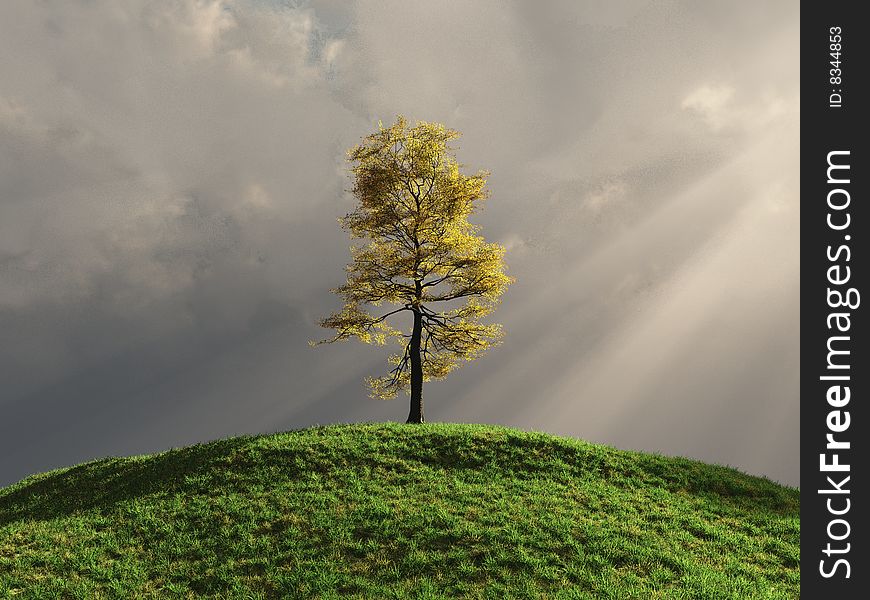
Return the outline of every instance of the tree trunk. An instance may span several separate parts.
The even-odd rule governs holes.
[[[423,384],[423,376],[421,354],[422,320],[422,315],[420,311],[415,309],[413,312],[414,316],[414,320],[410,346],[411,380],[410,390],[411,394],[410,403],[410,410],[407,423],[424,423],[422,390]]]

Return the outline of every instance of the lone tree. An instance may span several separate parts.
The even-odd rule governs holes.
[[[380,345],[395,340],[404,350],[390,357],[391,370],[385,376],[367,379],[373,397],[390,399],[403,389],[410,392],[409,424],[424,422],[422,382],[445,377],[463,361],[473,360],[501,339],[501,325],[481,323],[481,319],[491,312],[512,279],[505,274],[504,247],[486,242],[468,219],[488,193],[484,188],[488,172],[463,175],[449,143],[460,134],[437,123],[419,122],[411,128],[401,115],[394,125],[371,134],[349,152],[354,180],[353,193],[358,202],[356,209],[338,221],[360,243],[351,248],[352,262],[346,267],[347,283],[331,291],[343,297],[344,308],[319,322],[321,326],[336,330],[335,336],[322,342],[342,341],[352,338]],[[397,322],[403,313],[411,313],[410,333],[398,328]],[[385,306],[377,315],[367,311],[364,305]]]

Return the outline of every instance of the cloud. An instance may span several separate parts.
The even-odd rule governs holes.
[[[721,129],[729,120],[727,113],[734,94],[734,89],[727,85],[704,85],[692,91],[681,103],[682,108],[693,111],[706,121],[714,131]]]
[[[735,89],[725,84],[703,85],[694,90],[682,100],[681,107],[695,114],[707,124],[713,132],[739,128],[745,131],[763,129],[773,125],[787,115],[791,118],[796,118],[798,111],[797,97],[786,98],[774,93],[768,92],[741,104],[735,102]]]
[[[503,346],[447,381],[427,387],[428,413],[437,419],[497,421],[718,460],[796,483],[796,423],[783,425],[772,445],[749,457],[746,444],[728,444],[710,434],[723,411],[731,411],[734,431],[755,431],[741,422],[751,406],[767,417],[796,410],[797,356],[787,351],[797,328],[797,225],[798,11],[791,3],[620,2],[603,9],[593,3],[447,2],[308,2],[92,0],[0,3],[0,168],[0,378],[3,382],[0,476],[5,482],[26,473],[103,454],[148,451],[223,435],[358,418],[402,418],[403,406],[366,400],[361,375],[382,369],[383,354],[352,346],[308,349],[316,319],[338,303],[327,291],[341,281],[349,242],[334,220],[351,209],[344,150],[397,114],[443,122],[462,131],[459,153],[469,170],[488,168],[493,196],[478,219],[486,236],[509,246],[508,262],[517,282],[497,314],[509,334]],[[650,432],[618,425],[634,411],[658,423]],[[689,408],[700,423],[692,436],[671,419]],[[682,384],[668,388],[662,382],[679,370]],[[740,287],[733,303],[717,296]],[[729,384],[743,372],[752,385]],[[733,336],[756,331],[744,345]]]

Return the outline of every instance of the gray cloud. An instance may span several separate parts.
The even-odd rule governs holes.
[[[493,197],[479,219],[487,236],[508,246],[510,271],[517,279],[497,315],[509,333],[504,345],[443,383],[427,386],[428,412],[433,420],[489,421],[542,429],[615,445],[693,456],[798,484],[798,8],[791,3],[599,3],[334,2],[273,3],[145,0],[128,2],[4,2],[0,9],[0,165],[0,482],[101,455],[150,451],[236,433],[277,430],[319,422],[404,418],[405,406],[366,399],[361,376],[381,370],[384,354],[354,345],[308,348],[316,318],[337,305],[327,290],[341,280],[349,242],[334,220],[350,208],[343,152],[373,127],[397,115],[440,121],[463,131],[460,154],[470,169],[489,168]]]

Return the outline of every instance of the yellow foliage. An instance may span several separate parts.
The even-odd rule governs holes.
[[[357,208],[339,221],[359,244],[351,248],[352,261],[346,268],[347,282],[333,291],[344,299],[344,308],[319,322],[323,327],[335,329],[337,334],[325,342],[356,338],[367,343],[384,344],[392,340],[405,348],[390,358],[393,369],[384,377],[367,379],[374,397],[390,398],[410,386],[413,330],[408,334],[387,322],[405,312],[419,316],[419,352],[424,380],[444,378],[464,360],[473,360],[501,339],[501,325],[481,323],[481,319],[491,312],[512,279],[505,274],[504,247],[486,242],[469,218],[489,192],[485,189],[487,172],[464,176],[448,143],[460,134],[437,123],[418,122],[412,128],[401,115],[393,125],[371,134],[349,152],[354,180],[353,193],[358,201]],[[391,307],[378,315],[366,311],[365,305],[376,307],[386,304]]]

